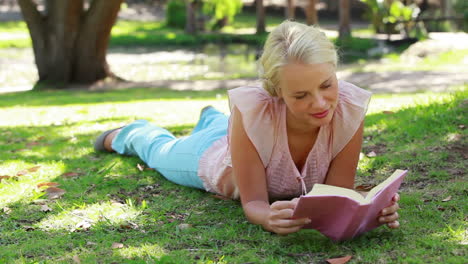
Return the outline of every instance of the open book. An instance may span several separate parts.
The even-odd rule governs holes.
[[[315,229],[335,241],[350,239],[358,235],[371,230],[381,225],[378,221],[378,218],[382,209],[389,206],[393,197],[398,190],[407,172],[406,170],[396,170],[391,176],[381,183],[370,190],[370,191],[365,197],[356,191],[345,188],[322,184],[315,184],[313,188],[307,195],[301,196],[294,211],[293,218],[302,218],[307,217],[311,219],[311,223],[303,227]]]

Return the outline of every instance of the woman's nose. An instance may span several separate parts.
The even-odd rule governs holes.
[[[314,96],[312,101],[311,102],[311,107],[316,109],[320,109],[326,106],[326,101],[324,97],[320,95],[315,95],[317,96]]]

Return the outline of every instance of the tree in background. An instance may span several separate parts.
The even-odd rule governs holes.
[[[317,0],[309,0],[306,7],[305,8],[306,20],[308,25],[314,25],[318,24],[318,18],[316,6]]]
[[[210,30],[218,30],[233,21],[235,15],[241,12],[242,6],[242,0],[170,0],[167,5],[166,14],[166,20],[168,25],[177,28],[184,28],[186,33],[191,34],[195,34],[199,31]]]
[[[63,87],[71,83],[91,83],[109,77],[116,77],[111,73],[106,60],[106,54],[111,30],[115,22],[123,0],[92,0],[88,1],[80,0],[45,0],[45,9],[43,13],[39,11],[36,3],[31,0],[18,0],[21,11],[29,30],[32,41],[35,59],[39,76],[39,83],[47,83],[56,84]],[[85,10],[85,3],[89,2],[89,7]]]
[[[265,8],[263,2],[263,0],[256,0],[256,14],[257,18],[256,29],[256,34],[262,34],[266,32],[265,19]]]
[[[351,36],[350,15],[350,4],[349,0],[338,0],[340,1],[339,6],[339,38],[342,40]]]
[[[292,21],[295,17],[295,0],[286,0],[286,2],[285,15],[286,19],[291,19]]]
[[[213,30],[217,30],[220,29],[229,23],[233,21],[235,15],[241,12],[243,4],[241,0],[203,0],[203,13],[208,15],[212,17],[208,23],[208,27]]]

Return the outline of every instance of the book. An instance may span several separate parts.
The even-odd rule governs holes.
[[[317,230],[334,241],[338,241],[350,239],[375,228],[382,225],[378,220],[381,210],[389,206],[393,197],[398,190],[408,170],[396,170],[393,174],[384,181],[370,190],[365,196],[354,190],[325,184],[315,184],[312,190],[307,194],[300,197],[294,210],[293,219],[308,217],[312,222],[302,227]]]

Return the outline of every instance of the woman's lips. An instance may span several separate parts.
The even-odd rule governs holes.
[[[321,119],[322,118],[324,118],[328,115],[329,111],[330,110],[326,110],[324,111],[319,113],[311,114],[313,117]]]

